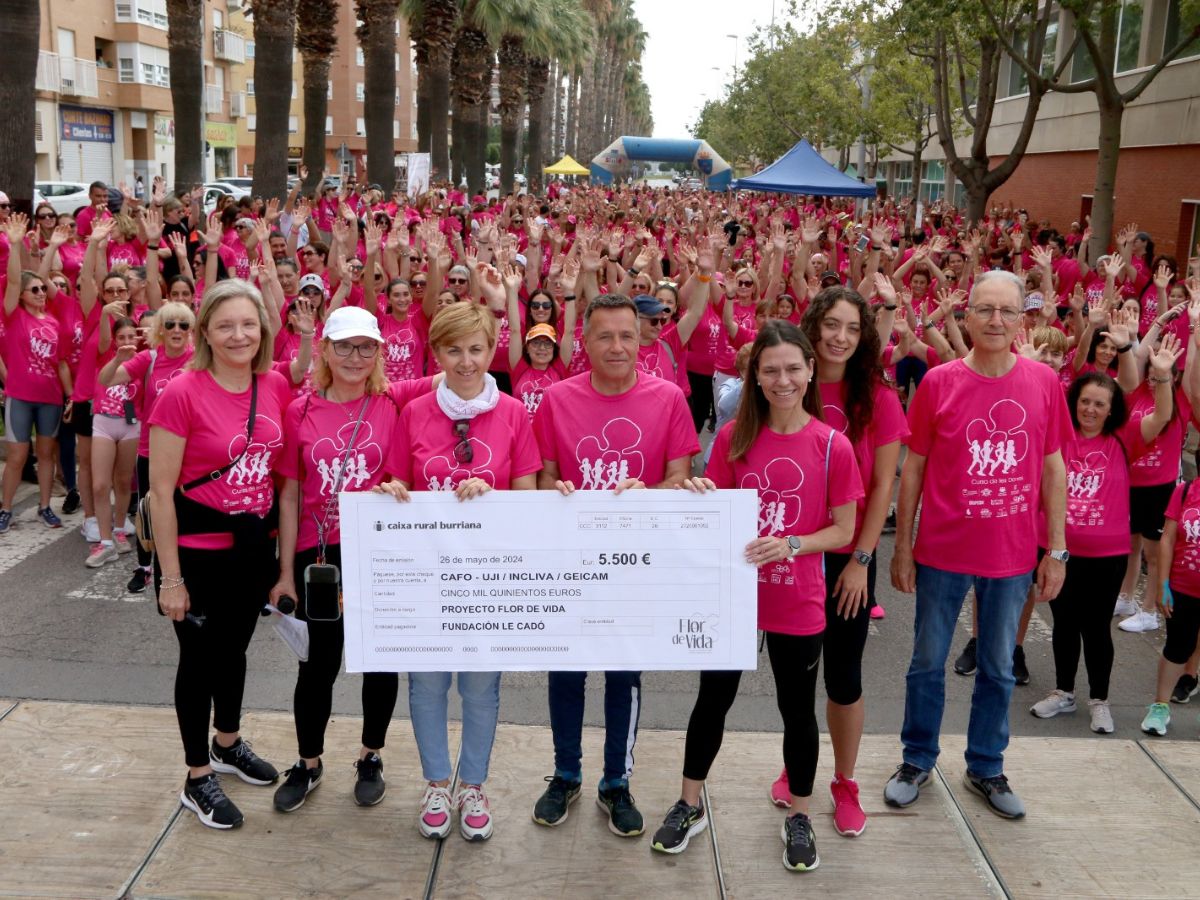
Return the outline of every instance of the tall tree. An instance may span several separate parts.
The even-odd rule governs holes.
[[[531,190],[538,190],[542,182],[542,170],[544,163],[544,137],[547,130],[551,132],[551,154],[555,155],[557,151],[554,132],[561,128],[561,103],[557,102],[560,91],[558,82],[554,81],[550,86],[554,94],[556,112],[548,115],[544,105],[547,82],[551,69],[550,58],[557,56],[553,70],[559,71],[560,60],[569,60],[572,65],[587,58],[591,51],[593,20],[576,0],[552,0],[553,6],[544,28],[526,35],[528,115],[527,174]],[[557,128],[549,128],[555,121],[559,122]]]
[[[167,0],[169,65],[172,75],[170,88],[175,126],[175,192],[181,195],[204,180],[204,150],[202,101],[204,80],[203,70],[204,0]],[[18,0],[6,0],[5,6],[23,8],[30,5]]]
[[[486,124],[481,128],[481,107],[489,107],[493,59],[492,41],[499,41],[509,21],[511,3],[506,0],[468,0],[460,21],[455,41],[456,60],[453,73],[452,90],[455,100],[455,115],[457,119],[461,108],[461,149],[455,144],[455,158],[463,160],[468,188],[473,194],[485,190],[484,167],[487,138]]]
[[[364,110],[367,150],[367,179],[380,186],[386,195],[390,194],[395,184],[395,139],[394,135],[396,79],[395,66],[396,41],[395,34],[399,0],[356,0],[357,15],[362,24],[356,32],[364,53],[365,75],[365,93]]]
[[[0,184],[7,190],[14,209],[31,215],[35,175],[35,91],[33,74],[37,69],[40,28],[40,5],[22,0],[3,0],[0,4],[0,40],[5,48],[6,57],[5,74],[0,77],[0,102],[6,110],[6,127],[0,130]]]
[[[255,58],[256,106],[255,158],[252,192],[263,197],[282,197],[286,195],[288,148],[288,125],[291,91],[291,66],[296,24],[296,0],[252,0],[249,11],[252,17],[256,52]]]
[[[328,84],[332,58],[337,46],[337,31],[338,0],[298,0],[297,8],[296,45],[301,54],[303,69],[303,103],[305,119],[303,161],[308,171],[308,177],[303,186],[305,193],[317,191],[325,164],[325,150],[326,140],[325,123],[328,107]]]
[[[418,131],[421,151],[431,152],[431,170],[435,179],[450,179],[448,134],[450,122],[450,80],[452,52],[462,0],[405,0],[402,11],[410,23],[410,35],[414,43],[414,54],[418,68],[418,83],[419,103],[423,92],[428,98],[428,140],[420,136],[421,118],[418,110]]]

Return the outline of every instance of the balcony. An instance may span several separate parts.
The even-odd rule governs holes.
[[[206,84],[204,88],[203,103],[204,115],[222,115],[224,112],[224,93],[219,86]]]
[[[230,118],[241,118],[245,116],[245,109],[246,93],[239,91],[230,93]]]
[[[99,96],[97,81],[96,64],[92,61],[71,57],[61,57],[57,54],[40,50],[35,78],[35,89],[81,98],[95,98]]]
[[[240,64],[245,62],[245,40],[239,33],[218,29],[213,31],[214,55],[216,59]]]

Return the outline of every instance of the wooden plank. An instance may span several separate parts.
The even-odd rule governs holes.
[[[1194,854],[1172,855],[1171,865],[1152,865],[1135,848],[1160,847],[1165,835],[1187,847],[1200,837],[1200,815],[1133,741],[1108,738],[1015,738],[1005,757],[1006,776],[1025,803],[1028,815],[1021,821],[1009,821],[995,815],[962,784],[964,737],[944,737],[940,768],[997,871],[1014,897],[1106,897],[1175,898],[1194,895],[1200,879],[1200,861]]]
[[[593,897],[616,898],[677,897],[701,898],[719,896],[711,845],[705,834],[678,857],[650,852],[648,839],[677,797],[683,754],[683,734],[643,730],[638,736],[636,769],[630,787],[646,822],[647,834],[637,838],[618,838],[607,829],[607,819],[595,802],[602,753],[603,729],[589,728],[583,733],[585,784],[565,823],[551,829],[532,822],[532,807],[546,786],[542,778],[553,771],[553,747],[550,729],[500,725],[486,786],[496,825],[494,836],[484,844],[467,844],[455,831],[446,839],[434,893],[436,897],[459,898],[536,897]]]
[[[353,803],[354,767],[361,741],[361,718],[334,717],[327,730],[324,781],[299,810],[285,815],[274,811],[272,802],[275,786],[261,787],[241,783],[233,775],[222,778],[227,793],[245,815],[245,825],[230,833],[203,827],[190,812],[184,811],[131,891],[135,897],[225,897],[233,895],[260,898],[328,897],[349,898],[421,898],[434,852],[434,844],[421,838],[416,829],[416,813],[424,786],[409,722],[393,720],[382,755],[389,793],[377,807],[359,808]],[[251,713],[244,716],[243,733],[252,739],[256,752],[283,770],[295,762],[295,734],[292,716],[278,713]]]
[[[911,808],[898,811],[884,805],[881,791],[901,758],[897,739],[889,736],[864,736],[856,773],[860,788],[860,801],[868,817],[867,829],[857,838],[843,838],[834,830],[829,786],[833,773],[832,746],[824,734],[810,811],[821,864],[811,873],[794,873],[783,868],[781,830],[784,813],[770,804],[769,787],[782,768],[782,734],[726,733],[720,754],[710,774],[708,788],[717,827],[718,847],[729,898],[758,898],[802,891],[812,896],[879,897],[894,895],[928,898],[996,897],[999,892],[968,833],[963,828],[949,797],[934,778],[922,790],[922,798]]]
[[[0,808],[5,811],[5,826],[0,831],[0,896],[96,898],[114,898],[141,862],[178,806],[177,794],[184,775],[174,710],[23,701],[0,722]]]
[[[1200,804],[1200,744],[1194,741],[1164,741],[1152,738],[1144,738],[1139,742],[1143,748],[1153,754],[1158,761],[1178,782],[1190,795],[1193,801]]]
[[[18,705],[18,701],[9,700],[0,698],[0,722]]]

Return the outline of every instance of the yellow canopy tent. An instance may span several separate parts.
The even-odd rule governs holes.
[[[559,161],[553,165],[543,169],[543,173],[555,175],[571,175],[586,176],[590,174],[590,170],[580,164],[568,154]]]

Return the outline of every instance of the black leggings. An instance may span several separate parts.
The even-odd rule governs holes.
[[[1162,652],[1164,657],[1168,662],[1180,665],[1186,664],[1191,655],[1195,651],[1200,630],[1200,599],[1172,590],[1173,604],[1171,617],[1166,618],[1166,641]]]
[[[834,590],[838,579],[851,558],[849,554],[825,553],[826,606],[825,613],[826,626],[823,640],[824,682],[828,699],[838,705],[852,705],[862,697],[862,659],[867,639],[870,620],[870,607],[875,605],[876,562],[873,556],[867,570],[868,603],[849,621],[838,614]]]
[[[336,622],[308,621],[305,614],[306,606],[302,596],[297,598],[296,618],[308,622],[310,648],[308,661],[300,661],[294,696],[294,715],[300,757],[310,759],[321,756],[324,751],[324,738],[332,707],[332,691],[341,666],[344,641],[344,618],[340,617]],[[388,728],[398,697],[398,673],[364,673],[361,695],[364,718],[362,730],[362,745],[375,751],[384,747]],[[304,593],[303,574],[305,567],[317,560],[317,549],[312,549],[297,552],[295,562],[297,592]],[[326,562],[341,567],[340,545],[331,545],[326,547]]]
[[[137,492],[134,500],[139,500],[145,495],[149,486],[149,458],[138,455],[136,461]],[[151,554],[142,547],[140,541],[134,540],[139,564],[144,568],[151,567]],[[142,424],[146,427],[146,422]]]
[[[791,794],[807,798],[812,792],[819,752],[819,733],[815,710],[815,686],[822,645],[822,634],[799,636],[766,632],[765,639],[776,687],[777,703],[784,722],[783,753]],[[742,673],[738,671],[701,671],[699,691],[687,728],[683,777],[699,781],[705,780],[721,746],[726,716],[734,701]]]
[[[238,733],[246,670],[246,650],[278,570],[273,555],[252,566],[232,550],[201,550],[178,547],[180,569],[186,585],[192,615],[205,617],[201,626],[187,620],[173,623],[180,651],[174,691],[176,710],[187,766],[197,768],[209,765],[209,719],[217,732]],[[156,557],[154,568],[154,585],[157,596],[161,582],[161,571]]]
[[[712,374],[705,375],[688,370],[687,374],[691,392],[688,400],[696,432],[700,432],[708,419],[715,417]]]
[[[1111,628],[1111,621],[1128,560],[1128,554],[1106,557],[1080,557],[1072,555],[1066,564],[1065,580],[1058,597],[1049,603],[1053,618],[1052,645],[1055,663],[1057,689],[1074,694],[1081,644],[1088,675],[1090,699],[1107,700],[1114,655]]]

